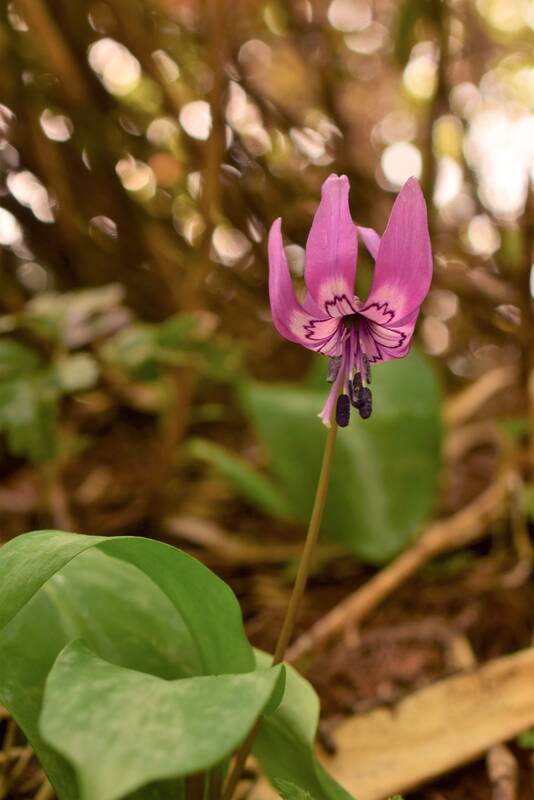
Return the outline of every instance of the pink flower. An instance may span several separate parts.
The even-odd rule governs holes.
[[[342,427],[348,424],[351,404],[357,408],[362,418],[369,417],[372,409],[371,364],[405,356],[408,352],[420,307],[429,289],[432,273],[432,257],[425,202],[418,182],[413,177],[407,181],[395,201],[385,232],[381,238],[373,229],[355,226],[351,218],[348,200],[349,184],[347,177],[333,174],[323,184],[321,201],[314,218],[307,242],[304,277],[308,292],[302,304],[296,299],[283,246],[280,217],[273,223],[269,236],[269,290],[273,321],[280,334],[287,339],[328,356],[330,360],[328,379],[334,384],[319,418],[329,427],[335,403],[337,423]],[[355,295],[358,233],[375,261],[372,287],[365,302]]]

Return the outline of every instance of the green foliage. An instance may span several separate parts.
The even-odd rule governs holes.
[[[31,348],[14,339],[0,339],[0,433],[5,435],[8,450],[14,455],[28,458],[34,462],[42,462],[54,459],[58,453],[59,447],[57,428],[59,413],[59,402],[62,396],[91,389],[96,385],[99,377],[99,370],[95,357],[89,353],[62,353],[48,363]]]
[[[3,382],[13,380],[21,377],[38,369],[41,363],[40,358],[32,350],[16,341],[11,339],[2,339],[0,342],[0,380]]]
[[[289,781],[277,780],[274,784],[282,800],[313,800],[312,795],[307,791]]]
[[[162,376],[168,368],[192,365],[210,378],[217,380],[226,380],[235,374],[238,364],[236,348],[213,339],[213,321],[208,314],[182,314],[172,316],[160,324],[134,323],[126,327],[108,340],[102,350],[103,356],[111,365],[122,370],[136,381],[156,380]]]
[[[223,339],[213,337],[213,316],[203,313],[174,315],[159,323],[136,322],[122,305],[123,291],[120,286],[114,284],[97,289],[86,289],[63,294],[44,294],[33,299],[20,314],[3,319],[5,329],[30,331],[33,338],[39,338],[43,351],[51,353],[47,361],[29,347],[14,339],[0,339],[0,433],[5,433],[8,450],[15,455],[29,458],[34,462],[50,461],[57,456],[60,447],[58,437],[59,403],[63,396],[93,389],[101,377],[101,371],[134,407],[156,414],[167,413],[175,396],[170,374],[178,367],[191,366],[211,380],[224,381],[234,378],[239,369],[238,349]],[[135,390],[139,385],[152,391],[136,395]]]
[[[313,750],[313,745],[319,718],[319,699],[310,684],[291,668],[287,668],[285,694],[275,714],[264,720],[262,727],[254,745],[253,752],[261,763],[263,769],[272,781],[283,781],[295,784],[318,800],[329,798],[333,800],[350,800],[350,796],[334,781],[316,760]],[[256,661],[259,668],[266,668],[270,662],[270,657],[260,651],[256,651]]]
[[[181,777],[211,768],[229,756],[245,737],[259,715],[265,708],[283,677],[283,666],[236,675],[200,676],[171,681],[114,665],[97,657],[81,642],[73,642],[61,652],[47,680],[40,725],[42,737],[75,767],[82,800],[116,800],[153,781]]]
[[[193,456],[211,463],[218,471],[224,477],[234,484],[244,498],[266,512],[275,516],[287,517],[291,515],[291,508],[285,496],[268,477],[257,471],[245,460],[236,456],[224,448],[207,440],[199,439],[194,439],[189,442],[189,450]]]
[[[0,432],[5,434],[8,449],[13,455],[27,457],[35,463],[53,459],[57,453],[58,445],[56,428],[57,424],[57,396],[49,375],[44,371],[35,371],[13,380],[0,383]]]
[[[373,371],[374,409],[372,417],[365,422],[354,418],[348,428],[339,432],[331,484],[322,528],[332,538],[346,546],[361,558],[374,562],[383,562],[398,553],[416,533],[431,513],[440,470],[440,394],[435,373],[424,358],[415,352],[405,359],[381,365]],[[326,386],[322,370],[320,379],[314,374],[308,386],[248,383],[241,387],[242,400],[265,447],[271,472],[279,492],[283,494],[295,519],[306,521],[310,516],[324,444],[325,430],[316,418],[325,400]]]
[[[170,800],[180,795],[182,775],[224,762],[232,749],[242,740],[262,708],[265,715],[255,751],[269,779],[291,781],[318,800],[345,800],[348,796],[317,764],[312,747],[318,716],[318,701],[311,687],[290,668],[270,669],[270,657],[254,654],[244,634],[239,606],[233,594],[217,577],[190,556],[159,542],[136,537],[105,538],[46,531],[20,536],[0,548],[0,703],[6,706],[30,740],[61,800],[103,800],[123,797],[134,790],[136,800]],[[281,672],[288,673],[285,686]]]

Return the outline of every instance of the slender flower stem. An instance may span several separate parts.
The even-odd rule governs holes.
[[[290,600],[275,650],[272,665],[276,665],[282,662],[294,629],[302,598],[304,594],[318,537],[323,515],[329,484],[337,431],[337,426],[335,419],[328,430],[323,459],[312,512],[304,546]]]
[[[290,600],[275,649],[272,665],[280,664],[284,659],[285,653],[292,635],[306,586],[318,537],[327,495],[337,432],[337,425],[334,418],[328,431],[320,474],[319,478],[312,512],[304,546]],[[222,800],[231,800],[241,775],[246,760],[251,751],[261,725],[261,717],[258,717],[252,729],[236,754],[236,759],[223,791]]]

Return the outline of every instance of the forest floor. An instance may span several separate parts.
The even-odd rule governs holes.
[[[399,699],[470,667],[518,651],[533,645],[534,617],[534,585],[529,564],[521,560],[508,521],[488,524],[475,543],[441,555],[413,574],[365,615],[357,629],[348,624],[342,636],[308,656],[306,674],[322,700],[319,745],[327,753],[332,745],[332,734],[345,718],[381,707],[392,707]],[[77,531],[110,534],[147,532],[191,552],[232,586],[241,603],[248,635],[253,645],[272,652],[287,604],[303,534],[302,526],[274,523],[241,502],[214,475],[184,471],[180,478],[169,482],[159,504],[150,501],[151,450],[148,429],[114,426],[114,437],[108,436],[69,473],[65,486]],[[534,754],[513,741],[508,743],[517,769],[517,791],[503,794],[492,778],[485,757],[431,781],[416,792],[405,794],[406,800],[524,800],[534,797]],[[368,583],[378,571],[322,541],[298,622],[296,639],[351,593]],[[446,471],[439,512],[442,518],[451,517],[484,491],[499,468],[494,446],[480,446],[463,456],[460,464]],[[19,498],[20,512],[5,515],[7,536],[43,522],[29,517],[32,498],[38,495],[33,471],[10,467],[11,478],[6,478],[0,502],[0,515]],[[458,647],[468,654],[467,663],[451,655]],[[20,798],[30,796],[16,793],[6,797]]]

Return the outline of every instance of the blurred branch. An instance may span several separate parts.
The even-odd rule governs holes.
[[[499,392],[514,385],[519,378],[519,370],[513,366],[497,368],[486,373],[464,389],[446,400],[443,411],[443,418],[446,425],[453,427],[460,425],[475,414],[489,399]]]
[[[186,311],[197,310],[206,307],[205,295],[205,280],[211,265],[210,257],[213,232],[221,214],[220,168],[224,156],[225,142],[225,96],[226,12],[226,0],[208,0],[206,14],[206,32],[208,48],[208,61],[212,74],[212,87],[209,97],[212,120],[211,130],[204,149],[204,162],[202,171],[201,198],[201,208],[205,222],[205,229],[198,250],[198,260],[193,261],[183,278],[181,288],[181,308]],[[167,411],[162,420],[160,435],[160,467],[154,484],[157,492],[164,484],[166,477],[172,469],[173,459],[186,433],[191,409],[198,381],[198,372],[192,367],[176,370],[173,376],[173,386]]]
[[[212,87],[208,97],[212,121],[210,133],[203,151],[204,160],[202,171],[201,200],[201,209],[205,222],[205,228],[199,250],[199,260],[195,267],[189,270],[184,281],[183,292],[183,307],[187,310],[201,308],[205,305],[202,301],[205,279],[210,268],[210,256],[213,231],[221,217],[221,182],[220,169],[225,150],[225,119],[226,97],[225,62],[227,50],[227,26],[226,0],[207,0],[205,16],[206,25],[207,59],[211,71]]]
[[[524,256],[521,273],[519,279],[520,284],[519,289],[522,300],[521,308],[522,320],[522,333],[524,352],[523,374],[527,407],[527,413],[530,424],[530,452],[531,466],[534,471],[534,333],[534,300],[533,296],[534,280],[534,192],[530,184],[526,206],[521,225],[524,238]]]
[[[171,112],[178,115],[183,105],[183,101],[177,82],[169,81],[153,54],[153,50],[157,49],[157,45],[151,45],[152,35],[152,22],[144,12],[144,5],[137,9],[138,13],[132,13],[132,0],[109,0],[110,4],[114,10],[120,23],[122,38],[126,45],[138,59],[144,69],[159,85],[163,93],[166,102]],[[139,24],[141,16],[143,22]]]
[[[60,80],[61,89],[67,101],[77,106],[86,105],[92,98],[92,93],[81,71],[75,58],[60,32],[47,7],[44,0],[16,0],[18,8],[29,27],[33,32],[33,40],[37,48],[41,51],[43,59],[47,66]]]
[[[428,110],[422,145],[423,165],[422,186],[429,211],[429,224],[431,233],[434,227],[434,221],[435,211],[433,203],[433,194],[436,178],[437,167],[433,144],[433,138],[435,122],[448,108],[448,96],[449,90],[447,77],[449,61],[450,11],[447,0],[441,0],[436,7],[440,9],[439,19],[437,26],[437,37],[438,55],[435,93]]]

